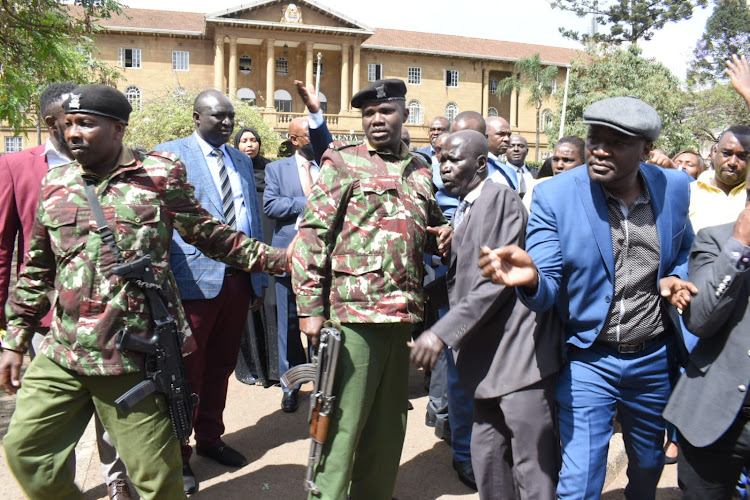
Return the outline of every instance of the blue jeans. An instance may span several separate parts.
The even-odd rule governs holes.
[[[621,354],[610,347],[596,343],[585,350],[568,345],[568,363],[563,367],[558,381],[557,396],[563,462],[558,485],[558,496],[562,499],[599,499],[604,484],[609,442],[613,432],[612,422],[616,411],[621,424],[628,460],[628,484],[625,490],[625,498],[643,500],[654,499],[656,487],[664,465],[663,445],[665,424],[662,413],[672,389],[671,374],[676,368],[674,339],[663,342],[656,342],[637,354]]]

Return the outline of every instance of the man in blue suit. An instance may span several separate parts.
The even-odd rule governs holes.
[[[428,132],[430,144],[417,150],[417,152],[423,153],[434,159],[436,156],[436,142],[438,137],[444,133],[448,132],[451,124],[447,118],[440,116],[441,117],[436,117],[431,121]]]
[[[191,388],[200,398],[194,421],[196,452],[231,467],[241,467],[248,463],[244,456],[224,443],[221,438],[224,431],[223,416],[229,377],[236,365],[242,334],[250,307],[259,307],[263,284],[267,277],[259,274],[250,275],[209,258],[187,243],[175,232],[173,238],[170,263],[198,350],[184,359]],[[263,240],[251,159],[236,149],[226,145],[234,129],[234,110],[231,101],[223,94],[215,90],[207,90],[195,99],[193,118],[197,130],[190,136],[158,145],[155,149],[176,154],[186,164],[188,182],[194,186],[196,198],[213,216],[257,239]],[[182,445],[183,475],[186,494],[197,492],[198,483],[189,464],[192,448],[188,445]]]
[[[665,299],[678,308],[685,308],[696,288],[686,280],[687,258],[694,234],[688,218],[689,190],[687,175],[640,162],[647,157],[661,130],[661,119],[652,107],[634,97],[617,97],[593,103],[584,113],[584,123],[589,125],[586,147],[587,169],[569,169],[536,187],[527,232],[526,250],[509,246],[494,250],[484,249],[480,262],[484,274],[497,282],[516,287],[517,294],[530,309],[540,312],[556,306],[566,326],[568,362],[561,372],[556,395],[563,457],[558,487],[559,498],[599,498],[605,478],[608,443],[612,433],[612,421],[617,409],[628,456],[628,485],[624,493],[628,499],[653,499],[663,465],[664,420],[661,415],[672,388],[670,378],[676,368],[677,331],[670,320]]]
[[[266,186],[263,203],[264,213],[275,222],[272,246],[286,248],[292,241],[297,233],[296,225],[298,217],[302,213],[311,188],[317,179],[319,168],[315,161],[310,141],[308,119],[301,117],[291,121],[289,127],[289,135],[294,152],[293,156],[270,163],[266,166]],[[291,287],[291,277],[287,274],[276,276],[279,373],[280,377],[292,367],[306,362],[305,352],[301,342],[295,297]],[[282,387],[284,394],[281,405],[283,412],[295,412],[298,406],[298,396],[299,387]]]

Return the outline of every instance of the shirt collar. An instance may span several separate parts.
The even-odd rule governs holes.
[[[481,193],[481,191],[487,179],[484,179],[471,191],[466,195],[462,201],[466,201],[470,205],[474,203],[477,200]]]
[[[105,178],[110,178],[125,170],[131,170],[139,166],[131,148],[123,145],[115,167]],[[84,174],[93,175],[87,171],[79,164],[79,167]]]
[[[313,160],[309,160],[305,158],[297,152],[295,152],[294,157],[296,161],[296,164],[298,168],[300,167],[309,161],[310,163],[311,161],[313,166],[318,164]]]
[[[650,196],[650,192],[648,186],[642,173],[639,168],[638,175],[638,179],[641,185],[641,191],[638,197],[633,203],[632,206],[635,206],[642,203],[650,203],[651,200]],[[613,195],[602,185],[603,190],[606,198],[613,200],[615,200],[618,204],[622,203],[621,200]]]
[[[51,139],[48,138],[45,144],[45,147],[42,156],[45,156],[49,168],[50,168],[69,163],[73,161],[60,153],[56,148]]]
[[[225,158],[228,154],[225,143],[217,147],[213,146],[205,141],[196,130],[193,134],[204,156],[210,156],[213,150],[218,148],[222,151]]]
[[[409,154],[409,149],[403,141],[400,144],[400,150],[396,157],[401,160],[405,159]],[[364,142],[366,146],[368,151],[373,152],[377,152],[377,149],[371,144],[366,137]],[[383,153],[386,154],[391,154],[389,153]]]
[[[715,177],[715,170],[707,170],[700,174],[696,182],[699,187],[704,190],[714,192],[719,192],[724,193],[722,190],[712,184],[712,182]],[[730,196],[736,195],[738,193],[746,190],[746,182],[741,183],[730,190]]]

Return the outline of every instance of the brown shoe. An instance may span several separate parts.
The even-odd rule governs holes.
[[[130,500],[131,498],[129,487],[125,480],[113,480],[108,486],[108,492],[110,500]]]

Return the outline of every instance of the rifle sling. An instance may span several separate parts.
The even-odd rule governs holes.
[[[123,259],[115,239],[114,234],[110,227],[97,197],[94,184],[91,178],[87,176],[82,176],[84,183],[86,195],[88,201],[97,224],[98,228],[98,232],[103,241],[108,245],[118,264],[123,263]]]

